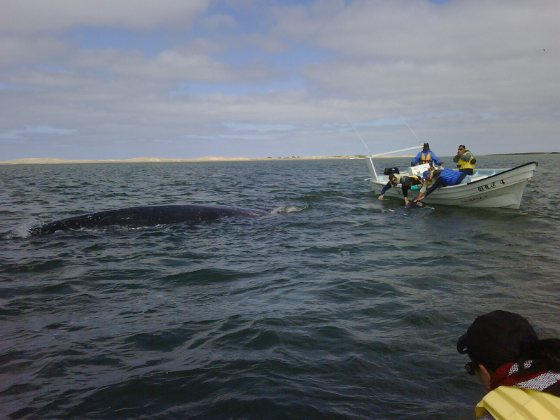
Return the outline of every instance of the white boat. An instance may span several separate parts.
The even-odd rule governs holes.
[[[439,188],[423,200],[425,203],[465,207],[488,208],[503,208],[518,209],[527,183],[531,180],[538,163],[533,161],[513,168],[503,169],[477,169],[468,182],[453,186]],[[366,158],[369,170],[372,175],[371,181],[379,191],[388,181],[388,175],[378,175],[372,158],[381,155],[371,155]],[[421,176],[424,171],[428,169],[429,165],[425,164],[412,167],[399,174]],[[402,191],[400,186],[391,188],[386,192],[385,196],[402,197]],[[409,192],[409,198],[414,197],[414,192]]]

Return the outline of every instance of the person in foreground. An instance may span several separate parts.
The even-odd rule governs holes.
[[[445,168],[443,169],[438,169],[425,171],[423,174],[424,183],[430,185],[427,189],[421,190],[418,196],[414,200],[414,202],[419,203],[425,198],[437,189],[441,187],[451,186],[460,184],[464,181],[468,182],[469,179],[466,173],[453,170],[451,169]]]
[[[415,166],[419,164],[423,164],[428,163],[431,165],[435,164],[439,166],[439,165],[443,164],[442,163],[435,153],[429,149],[431,148],[427,142],[423,144],[423,149],[415,156],[411,162],[411,166]]]
[[[401,184],[402,192],[404,199],[404,203],[407,207],[410,203],[408,199],[408,193],[412,186],[416,185],[421,186],[423,182],[421,178],[417,176],[404,176],[397,174],[389,174],[389,181],[382,189],[378,198],[380,200],[384,200],[384,196],[387,190],[393,187],[397,187],[399,183]]]
[[[457,343],[457,351],[462,354],[467,354],[471,361],[464,366],[468,374],[475,375],[488,393],[483,398],[476,406],[475,413],[477,419],[560,419],[560,339],[539,339],[532,327],[526,319],[518,314],[501,310],[497,310],[476,318],[465,334],[460,337]]]
[[[459,145],[458,148],[457,153],[453,160],[457,165],[458,170],[467,174],[468,175],[473,175],[476,163],[476,159],[470,150],[466,149],[465,145]]]

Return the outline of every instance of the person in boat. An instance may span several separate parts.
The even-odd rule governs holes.
[[[467,174],[468,175],[473,175],[475,169],[476,159],[474,155],[473,155],[471,151],[466,149],[465,145],[459,145],[458,148],[457,153],[453,160],[457,165],[458,170]]]
[[[427,142],[423,144],[423,149],[415,156],[411,162],[411,166],[415,166],[419,164],[423,164],[428,163],[431,165],[435,164],[440,166],[442,163],[435,153],[429,149],[431,148]]]
[[[514,418],[518,419],[525,418],[545,419],[560,418],[560,339],[539,339],[527,319],[518,314],[501,310],[497,310],[477,317],[469,327],[466,333],[460,337],[457,343],[457,351],[462,354],[467,354],[471,360],[465,366],[467,373],[476,377],[488,393],[482,399],[475,408],[476,419]]]
[[[389,189],[393,187],[397,187],[399,183],[401,184],[402,192],[404,199],[404,203],[407,207],[410,203],[408,199],[408,193],[411,188],[416,185],[420,186],[423,184],[423,180],[417,176],[413,176],[397,174],[390,174],[388,183],[383,187],[378,198],[380,200],[384,200],[384,195]]]
[[[418,203],[439,188],[449,186],[457,185],[469,180],[466,173],[453,170],[448,168],[438,169],[424,171],[423,175],[424,183],[428,182],[430,185],[422,196],[422,192],[415,198],[414,202]]]
[[[415,204],[421,201],[425,196],[427,191],[427,189],[431,187],[434,181],[434,177],[429,175],[425,172],[429,172],[433,173],[435,171],[435,167],[431,166],[430,166],[428,170],[423,173],[423,179],[424,181],[421,187],[417,196],[414,200]]]

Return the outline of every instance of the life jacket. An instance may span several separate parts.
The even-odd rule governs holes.
[[[556,419],[560,418],[560,398],[549,393],[529,389],[525,389],[509,386],[501,386],[486,394],[475,408],[475,414],[477,419],[482,418],[487,414],[491,415],[496,419],[533,419],[537,420]]]
[[[431,152],[429,149],[426,153],[422,152],[420,156],[420,162],[424,164],[427,163],[431,163],[432,161]]]
[[[470,153],[472,157],[469,161],[467,161],[460,159],[457,162],[457,167],[459,170],[464,169],[475,169],[475,164],[476,160],[473,154],[468,150],[466,150],[465,153]]]
[[[461,172],[446,168],[445,168],[440,171],[439,177],[442,179],[445,186],[451,186],[456,185],[458,180],[463,175]]]

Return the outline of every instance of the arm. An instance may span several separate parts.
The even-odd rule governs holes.
[[[439,166],[440,164],[441,166],[441,161],[437,155],[435,153],[431,152],[432,159],[435,164]]]
[[[460,158],[462,160],[467,162],[471,162],[470,161],[473,157],[472,153],[470,151],[466,151]]]
[[[436,187],[438,186],[434,185],[428,189],[424,197],[423,198],[427,197],[429,195],[434,191],[436,191],[434,190],[438,188]]]
[[[422,152],[420,152],[412,159],[411,164],[411,166],[413,166],[417,165],[420,161],[420,157]]]
[[[403,185],[402,188],[402,193],[404,198],[404,202],[405,206],[408,206],[409,202],[408,197],[408,192],[410,189],[410,185]]]
[[[436,179],[432,186],[428,188],[424,197],[425,198],[437,189],[443,186],[444,186],[443,180],[442,179],[438,177],[437,181]]]
[[[378,197],[379,200],[383,200],[384,199],[384,195],[392,186],[390,182],[388,182],[382,189],[379,196]]]
[[[418,202],[422,201],[425,197],[426,192],[428,188],[431,184],[431,182],[427,181],[425,182],[424,182],[417,196],[414,200],[414,202]]]

